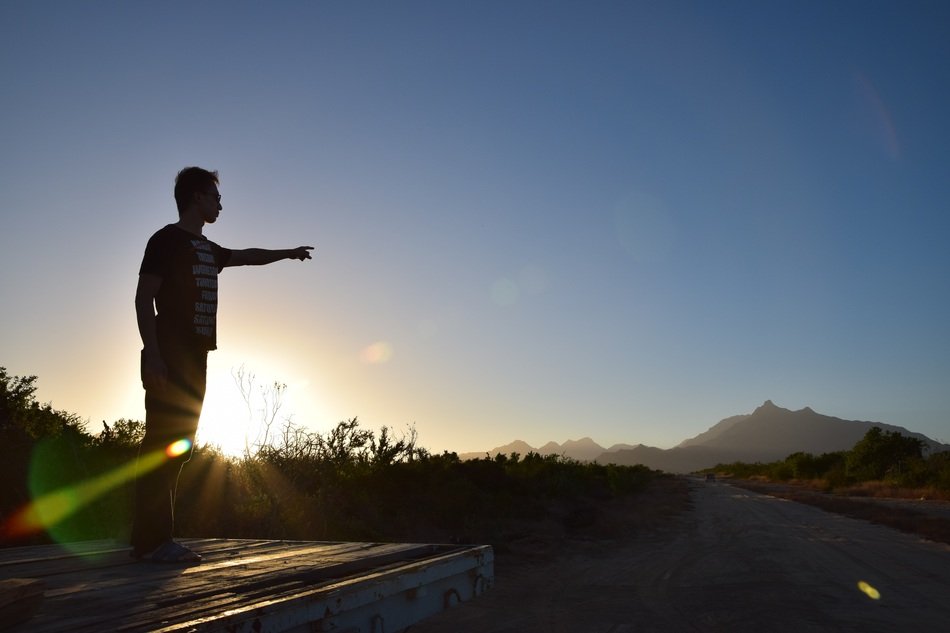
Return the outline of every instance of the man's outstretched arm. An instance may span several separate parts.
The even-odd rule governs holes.
[[[226,266],[263,265],[286,259],[296,259],[302,261],[311,259],[310,251],[315,247],[309,246],[302,246],[292,249],[280,249],[276,250],[256,248],[233,250]]]

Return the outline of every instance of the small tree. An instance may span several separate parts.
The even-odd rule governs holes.
[[[145,435],[145,424],[141,421],[127,419],[123,418],[113,422],[112,426],[103,421],[103,430],[93,440],[93,445],[104,447],[112,447],[130,449],[137,449]]]
[[[0,445],[4,450],[4,457],[0,462],[0,517],[30,501],[33,492],[28,484],[31,466],[43,466],[35,451],[39,444],[57,444],[63,452],[51,466],[62,472],[70,472],[69,476],[61,475],[60,479],[81,479],[84,475],[83,466],[80,462],[80,455],[91,439],[84,427],[84,423],[78,416],[53,409],[50,403],[40,404],[36,399],[36,376],[10,376],[4,367],[0,367]]]
[[[880,480],[890,476],[899,476],[911,460],[921,460],[923,442],[916,438],[908,437],[893,431],[884,431],[878,427],[872,427],[847,455],[846,461],[850,476],[860,480]]]

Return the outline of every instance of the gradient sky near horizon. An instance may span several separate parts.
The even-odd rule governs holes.
[[[243,364],[260,384],[287,383],[283,414],[321,433],[353,416],[370,428],[416,426],[420,445],[432,450],[481,451],[519,438],[534,445],[589,436],[604,446],[625,443],[670,447],[728,416],[750,412],[768,398],[782,407],[895,424],[950,442],[950,72],[950,4],[939,2],[92,2],[10,1],[0,4],[0,185],[3,203],[0,236],[0,362],[12,375],[38,375],[39,399],[91,422],[144,417],[132,296],[144,246],[152,232],[177,219],[172,193],[174,174],[188,164],[220,170],[223,213],[205,234],[227,248],[316,246],[314,260],[226,270],[221,277],[218,350],[210,357],[208,398],[202,420],[204,439],[219,442],[246,427],[248,414],[231,374]]]

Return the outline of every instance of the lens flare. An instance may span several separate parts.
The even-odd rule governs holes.
[[[531,264],[524,267],[520,272],[518,276],[518,285],[528,293],[536,295],[541,293],[547,289],[550,284],[546,271],[541,267],[535,264]]]
[[[881,596],[878,590],[863,580],[858,582],[857,587],[858,585],[859,590],[873,600],[879,600]]]
[[[370,364],[381,364],[390,360],[393,354],[393,348],[388,342],[380,341],[367,346],[361,353],[361,357],[364,362]]]
[[[866,74],[859,72],[855,74],[855,78],[864,111],[858,113],[864,116],[866,129],[874,136],[877,143],[884,149],[891,159],[900,160],[902,153],[901,144],[893,118],[879,91]]]
[[[617,239],[624,250],[637,262],[643,264],[661,264],[666,262],[672,252],[676,236],[676,229],[672,216],[660,199],[648,195],[635,192],[622,199],[614,208],[614,228]]]
[[[186,453],[191,449],[192,443],[189,439],[183,438],[170,444],[165,450],[167,457],[174,458],[182,455]]]
[[[513,305],[518,301],[520,293],[520,289],[517,283],[511,279],[507,278],[502,278],[494,282],[490,290],[491,299],[496,304],[500,306],[509,306]]]
[[[11,516],[8,521],[0,526],[0,536],[14,538],[36,533],[45,530],[58,541],[70,540],[69,535],[58,531],[57,527],[66,519],[111,490],[134,479],[137,472],[151,471],[167,459],[161,450],[150,454],[140,456],[137,462],[133,461],[100,475],[88,479],[70,486],[64,486],[48,492],[36,492],[43,487],[42,473],[35,469],[31,474],[31,486],[34,490],[34,500]]]

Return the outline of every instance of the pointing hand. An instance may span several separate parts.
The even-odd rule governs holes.
[[[309,251],[315,250],[313,246],[301,246],[292,250],[290,255],[290,259],[296,259],[302,261],[306,260],[311,259],[311,255]]]

